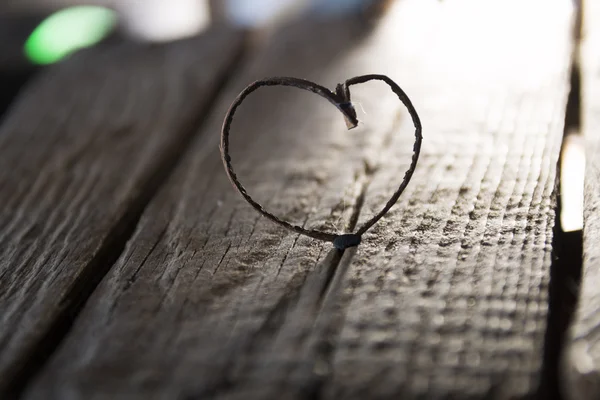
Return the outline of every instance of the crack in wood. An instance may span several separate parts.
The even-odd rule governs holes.
[[[220,267],[228,253],[232,246],[232,244],[233,243],[229,242],[226,249],[225,250],[214,271],[213,270],[213,275],[215,275],[218,271]]]
[[[322,271],[319,275],[325,275],[325,279],[319,279],[322,285],[312,317],[314,321],[308,325],[313,327],[308,337],[312,338],[312,342],[307,344],[305,348],[310,352],[316,352],[310,358],[314,362],[295,372],[303,376],[303,394],[308,398],[313,398],[317,400],[323,398],[323,387],[331,370],[334,345],[342,327],[346,308],[350,300],[352,292],[341,293],[344,279],[358,249],[356,246],[345,250],[332,249],[322,264]],[[368,191],[369,186],[374,176],[379,169],[385,156],[381,155],[389,145],[402,120],[400,111],[397,111],[391,128],[383,135],[382,142],[377,152],[380,156],[374,164],[370,164],[367,159],[363,159],[363,171],[354,180],[362,180],[359,193],[355,200],[348,224],[350,233],[356,228]],[[304,287],[315,287],[317,282],[312,282],[313,274],[310,274]]]
[[[138,267],[134,272],[129,278],[124,286],[124,290],[128,290],[135,282],[138,274],[141,269],[145,264],[165,235],[167,231],[167,226],[161,232],[148,252]],[[128,258],[132,257],[129,254]]]
[[[292,244],[288,250],[285,254],[281,262],[277,271],[276,276],[277,277],[279,276],[284,265],[289,256],[289,255],[295,247],[301,235],[297,234]],[[308,221],[308,217],[306,217],[302,225],[302,227],[304,227]]]

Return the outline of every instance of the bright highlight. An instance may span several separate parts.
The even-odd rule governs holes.
[[[58,11],[47,18],[35,29],[26,42],[24,50],[28,59],[34,63],[43,65],[57,62],[74,52],[80,49],[96,44],[106,37],[113,29],[116,24],[117,17],[115,12],[107,8],[95,6],[77,6]]]

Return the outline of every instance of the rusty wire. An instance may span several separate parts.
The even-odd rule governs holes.
[[[220,148],[222,161],[229,179],[235,188],[253,208],[270,220],[294,232],[324,241],[332,242],[337,249],[342,250],[360,244],[362,235],[385,215],[397,201],[411,180],[419,158],[422,140],[422,127],[420,119],[408,96],[393,80],[384,75],[371,74],[355,77],[347,80],[342,84],[337,85],[335,92],[313,82],[303,79],[288,77],[274,77],[253,82],[238,95],[228,110],[222,127]],[[300,226],[292,224],[281,219],[267,211],[249,195],[239,180],[233,168],[229,151],[229,136],[231,124],[236,110],[251,93],[264,86],[289,86],[313,92],[326,99],[334,105],[344,116],[348,129],[356,127],[358,123],[356,112],[351,101],[350,86],[365,83],[372,80],[379,80],[385,82],[398,97],[408,111],[415,127],[415,140],[413,148],[413,154],[410,165],[399,187],[394,193],[380,212],[367,221],[354,233],[338,235],[318,230],[306,229]]]

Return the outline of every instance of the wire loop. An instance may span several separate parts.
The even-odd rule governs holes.
[[[248,203],[262,215],[274,222],[292,231],[319,240],[331,242],[340,250],[360,245],[362,235],[385,215],[397,201],[411,180],[419,158],[422,140],[422,127],[420,119],[408,96],[395,82],[385,75],[372,74],[355,77],[347,80],[342,84],[337,85],[335,92],[313,82],[303,79],[288,77],[276,77],[255,81],[245,88],[236,98],[226,114],[221,133],[221,141],[220,145],[221,157],[228,177],[234,187],[244,198]],[[264,86],[289,86],[313,92],[326,99],[336,107],[344,117],[349,130],[359,125],[355,109],[351,102],[350,87],[354,85],[365,83],[372,80],[384,81],[398,97],[408,111],[415,127],[415,140],[412,159],[409,167],[399,187],[388,201],[381,211],[367,221],[354,233],[339,235],[318,230],[306,229],[300,226],[289,223],[268,212],[248,194],[245,188],[240,182],[233,168],[229,151],[229,134],[234,115],[237,109],[251,93]]]

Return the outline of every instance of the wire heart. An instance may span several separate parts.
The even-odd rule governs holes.
[[[221,133],[221,142],[220,147],[222,160],[227,174],[234,187],[254,209],[270,220],[290,230],[319,240],[331,242],[337,249],[342,250],[359,245],[363,234],[383,217],[396,202],[411,180],[419,158],[422,140],[422,127],[420,119],[408,96],[393,80],[384,75],[370,74],[355,77],[347,80],[342,84],[337,85],[335,92],[313,82],[303,79],[288,77],[275,77],[253,82],[238,95],[230,107],[225,117]],[[366,222],[354,233],[338,235],[317,230],[308,229],[286,222],[267,211],[247,193],[245,187],[241,184],[234,171],[229,153],[229,136],[230,128],[235,112],[247,96],[259,88],[265,86],[289,86],[313,92],[328,100],[341,112],[345,119],[348,129],[356,127],[358,123],[356,112],[351,101],[350,86],[365,83],[372,80],[379,80],[385,82],[398,97],[408,111],[415,127],[415,140],[411,163],[399,187],[394,193],[380,212]]]

